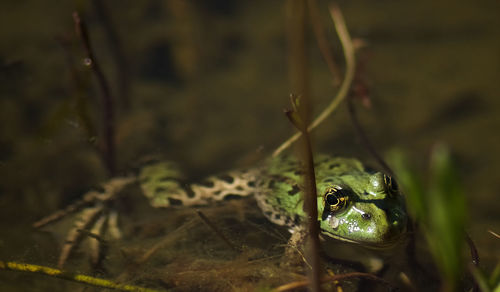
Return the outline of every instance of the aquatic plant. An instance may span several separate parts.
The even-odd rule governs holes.
[[[465,226],[466,214],[464,190],[462,186],[448,148],[442,144],[436,144],[432,150],[428,171],[425,179],[413,169],[406,156],[398,151],[392,152],[390,158],[399,182],[407,198],[408,209],[424,234],[431,253],[442,277],[442,286],[444,291],[454,291],[458,287],[460,278],[464,270],[464,260],[462,253],[465,241]]]

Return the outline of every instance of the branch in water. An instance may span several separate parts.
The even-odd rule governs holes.
[[[102,156],[109,173],[112,177],[115,173],[115,150],[114,135],[115,137],[114,128],[114,106],[108,82],[95,56],[90,40],[87,27],[85,23],[78,12],[74,12],[73,17],[76,33],[81,39],[86,53],[85,64],[91,68],[96,76],[102,95],[102,104],[103,108],[102,123],[104,130],[104,141],[102,145]]]

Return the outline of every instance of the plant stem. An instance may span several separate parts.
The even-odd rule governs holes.
[[[114,135],[115,137],[114,128],[114,106],[108,82],[95,56],[90,40],[87,27],[83,20],[78,12],[73,12],[73,18],[77,35],[81,38],[86,54],[86,64],[91,67],[98,81],[102,95],[102,105],[103,109],[102,118],[102,125],[104,129],[104,141],[102,144],[102,156],[110,176],[114,176],[115,172],[115,150]]]
[[[350,117],[355,129],[363,144],[368,151],[375,159],[382,168],[385,173],[389,175],[394,176],[394,174],[392,170],[384,160],[379,154],[366,135],[366,134],[357,117],[354,105],[352,101],[353,97],[347,99],[348,105],[348,109]]]
[[[335,110],[343,99],[347,96],[353,80],[355,71],[355,63],[354,47],[351,39],[346,27],[345,22],[339,8],[333,5],[330,8],[330,13],[343,48],[346,64],[346,70],[345,77],[337,94],[330,103],[314,121],[309,126],[307,130],[310,132],[320,124]],[[302,132],[298,132],[282,144],[273,152],[272,157],[276,157],[298,139],[302,134]]]
[[[122,291],[145,292],[150,292],[165,291],[124,284],[117,283],[107,279],[97,278],[86,275],[73,273],[58,269],[56,269],[44,266],[14,262],[8,262],[0,261],[0,269],[14,271],[41,274],[46,276],[58,278],[74,282],[86,284],[97,287]]]
[[[304,210],[307,215],[307,230],[309,234],[309,241],[307,257],[308,262],[311,266],[311,270],[309,283],[312,291],[321,291],[320,280],[321,276],[320,272],[321,268],[321,264],[319,256],[320,243],[319,242],[319,235],[320,231],[318,223],[317,198],[316,180],[315,176],[314,165],[312,150],[309,134],[297,108],[297,100],[292,97],[292,102],[293,110],[285,111],[285,113],[294,126],[303,134],[301,140],[303,144],[301,148],[300,157],[304,165]]]
[[[341,84],[342,77],[340,71],[333,55],[331,51],[331,47],[326,36],[325,30],[322,24],[320,19],[320,15],[318,7],[317,0],[308,0],[308,4],[310,20],[312,27],[318,46],[325,61],[329,69],[333,79],[333,85],[336,87]]]
[[[106,34],[111,53],[111,57],[115,63],[116,69],[116,81],[117,95],[122,104],[122,106],[128,109],[130,106],[130,76],[129,78],[130,73],[129,66],[123,48],[121,40],[111,18],[110,12],[104,1],[92,0],[92,6],[93,4],[97,16]]]

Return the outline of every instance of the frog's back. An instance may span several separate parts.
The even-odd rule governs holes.
[[[303,208],[302,182],[303,178],[303,168],[300,162],[293,156],[282,156],[271,159],[263,166],[257,179],[257,184],[258,188],[255,193],[256,199],[265,216],[271,221],[276,224],[293,227],[299,224],[305,216]],[[358,160],[349,158],[335,157],[320,154],[315,156],[315,166],[316,182],[318,182],[347,174],[356,174],[364,171],[364,167]]]

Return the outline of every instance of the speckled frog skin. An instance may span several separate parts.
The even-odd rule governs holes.
[[[367,171],[357,159],[335,158],[324,155],[315,155],[315,166],[317,189],[318,219],[323,237],[360,244],[370,247],[379,248],[393,245],[405,231],[407,220],[404,202],[395,182],[391,177],[378,172]],[[268,161],[261,166],[253,169],[234,171],[223,175],[210,177],[198,184],[183,184],[180,173],[173,164],[164,162],[151,165],[143,168],[139,175],[139,181],[144,192],[153,206],[158,207],[202,205],[234,196],[254,196],[264,215],[272,222],[276,224],[289,226],[292,230],[302,224],[306,217],[303,207],[303,199],[301,183],[302,179],[301,164],[291,156],[281,156]]]

